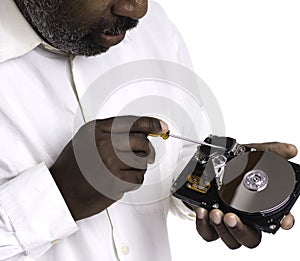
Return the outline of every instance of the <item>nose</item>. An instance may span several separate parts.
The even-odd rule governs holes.
[[[118,0],[113,4],[112,8],[112,12],[116,15],[127,17],[137,20],[141,18],[147,13],[148,7],[148,0]]]

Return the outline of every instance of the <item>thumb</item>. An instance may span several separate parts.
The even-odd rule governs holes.
[[[138,132],[148,134],[152,133],[158,135],[166,133],[168,130],[168,125],[163,121],[156,118],[150,117],[127,116],[121,116],[102,120],[97,120],[96,124],[96,128],[100,128],[103,132],[112,133],[121,133]]]
[[[151,134],[160,135],[165,133],[168,132],[169,128],[167,124],[163,121],[156,118],[150,117],[140,117],[135,121],[130,129],[130,132],[142,132],[147,134]]]

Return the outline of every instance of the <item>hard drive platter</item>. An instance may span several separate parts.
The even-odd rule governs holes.
[[[244,154],[229,161],[225,168],[223,179],[223,184],[218,192],[222,201],[231,207],[242,212],[252,213],[267,213],[279,208],[287,202],[295,187],[296,181],[294,172],[292,166],[283,158],[272,152],[252,151]]]

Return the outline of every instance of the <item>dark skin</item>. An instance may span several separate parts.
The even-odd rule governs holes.
[[[155,155],[153,147],[148,139],[148,134],[153,133],[159,135],[167,131],[166,124],[154,118],[144,117],[126,116],[95,121],[86,124],[80,129],[71,142],[68,143],[54,164],[50,169],[52,175],[66,202],[74,219],[77,220],[91,216],[104,210],[124,195],[124,193],[137,189],[143,182],[145,173],[147,169],[147,164],[154,162]],[[87,160],[93,157],[91,149],[92,146],[96,146],[99,155],[101,159],[96,162],[92,162],[93,166],[89,166],[88,171],[88,175],[95,175],[97,180],[109,186],[109,192],[102,186],[98,191],[97,187],[93,186],[86,180],[85,175],[78,164],[80,155],[87,156]],[[75,146],[84,154],[79,154],[74,151]]]
[[[73,140],[68,143],[50,170],[53,177],[65,200],[75,220],[86,218],[101,212],[119,199],[128,191],[136,189],[142,184],[147,165],[154,160],[154,150],[147,137],[149,133],[160,134],[167,132],[168,128],[164,123],[156,119],[145,117],[141,118],[129,116],[117,118],[117,123],[113,125],[114,119],[99,120],[85,125],[78,131]],[[57,48],[74,55],[94,55],[106,51],[112,46],[119,43],[124,38],[127,28],[120,25],[128,24],[128,29],[133,27],[132,21],[126,18],[138,20],[146,14],[148,6],[148,0],[15,0],[23,15],[43,39]],[[224,215],[220,210],[214,210],[209,213],[203,208],[196,209],[197,215],[196,227],[201,237],[207,241],[211,241],[221,238],[228,247],[232,249],[238,248],[242,245],[252,248],[257,246],[261,239],[261,233],[243,224],[237,216],[231,213]],[[103,179],[103,183],[107,182],[106,177],[110,175],[118,180],[126,181],[127,186],[118,186],[114,182],[107,184],[112,194],[108,197],[93,187],[86,179],[78,163],[74,150],[74,146],[81,148],[83,152],[89,153],[91,147],[96,144],[97,154],[101,159],[100,164],[91,167],[93,175],[99,180]],[[277,153],[288,159],[297,155],[295,146],[282,143],[251,144],[259,150],[269,150]],[[287,230],[293,226],[294,220],[293,215],[287,215],[282,222],[282,227]],[[129,136],[129,143],[123,142]],[[35,13],[37,4],[40,11]],[[98,23],[103,21],[105,27]],[[120,20],[117,27],[116,20]],[[51,10],[48,6],[54,6]],[[119,155],[123,155],[120,161]]]
[[[124,39],[127,30],[135,27],[138,20],[146,14],[148,7],[148,0],[80,0],[47,0],[43,1],[29,0],[15,0],[19,8],[27,20],[43,39],[54,47],[61,50],[74,55],[83,55],[87,56],[96,55],[106,51],[112,46],[117,44]]]

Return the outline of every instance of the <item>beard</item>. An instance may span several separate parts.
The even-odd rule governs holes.
[[[104,46],[99,39],[99,34],[112,35],[117,35],[123,32],[125,32],[137,26],[139,20],[135,20],[128,17],[119,16],[115,16],[113,22],[100,16],[99,20],[91,24],[87,24],[82,21],[81,23],[74,23],[74,17],[71,17],[61,8],[62,0],[46,0],[42,1],[30,0],[15,0],[16,3],[24,16],[35,30],[41,37],[45,41],[52,46],[60,50],[73,55],[77,55],[92,56],[106,52],[111,47]]]

